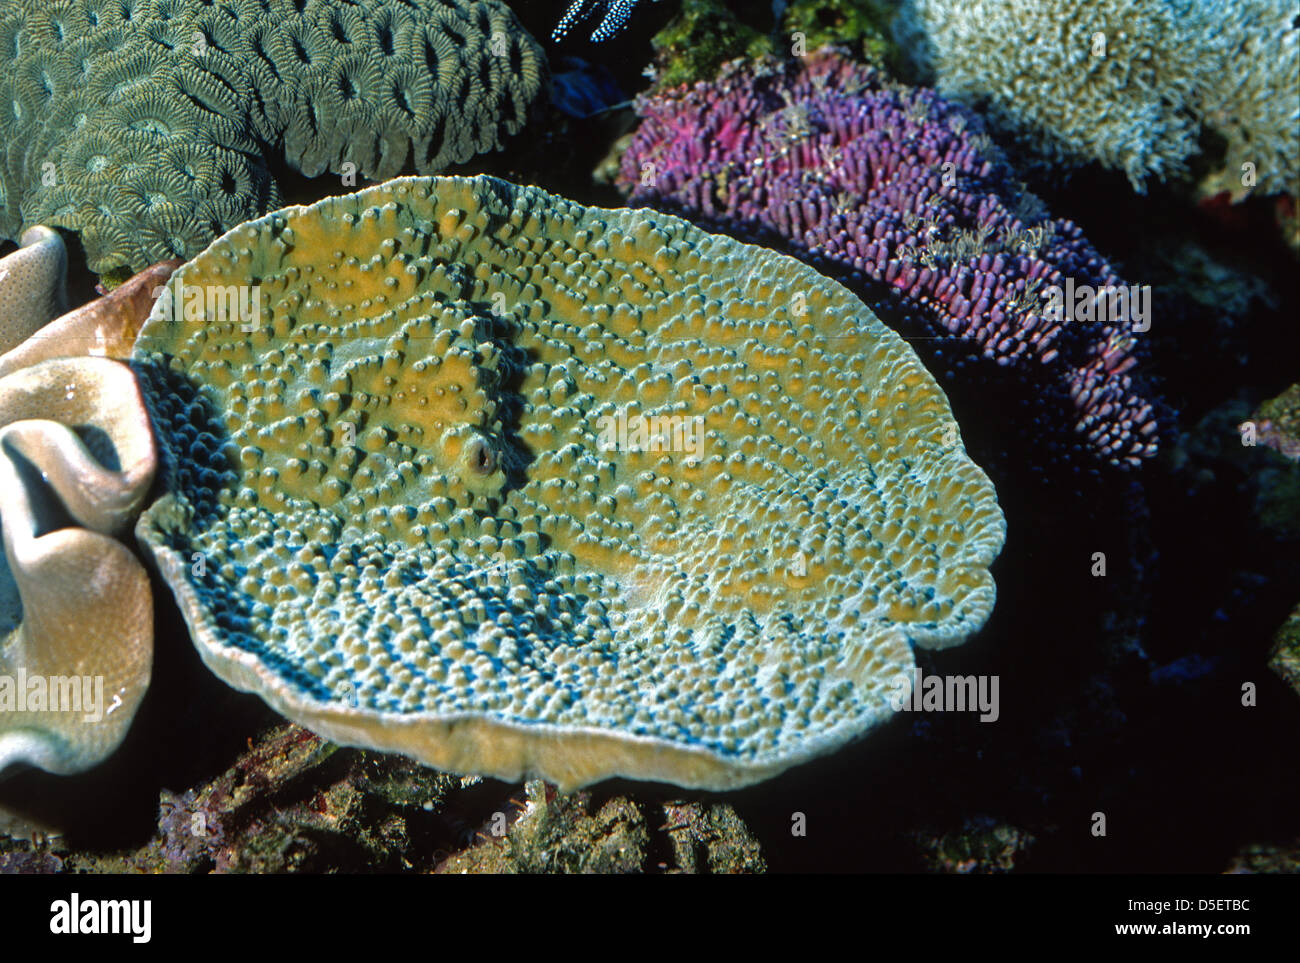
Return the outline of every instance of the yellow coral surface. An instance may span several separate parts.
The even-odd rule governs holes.
[[[747,784],[842,745],[891,715],[896,680],[913,668],[912,645],[955,645],[985,622],[995,597],[988,567],[1002,546],[1005,525],[990,482],[965,454],[946,398],[908,346],[845,289],[792,259],[705,232],[658,212],[600,210],[489,178],[403,178],[360,193],[276,213],[232,231],[178,272],[138,339],[135,357],[163,452],[166,493],[136,529],[174,590],[206,663],[234,685],[258,692],[281,712],[335,740],[408,753],[436,767],[515,779],[534,773],[570,788],[615,774],[718,789]]]

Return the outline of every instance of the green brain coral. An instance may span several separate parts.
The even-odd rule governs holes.
[[[279,156],[310,177],[326,171],[382,178],[410,169],[429,174],[499,145],[502,136],[519,130],[546,81],[545,56],[504,5],[494,1],[425,3],[384,0],[12,0],[0,6],[0,126],[5,146],[0,168],[0,236],[11,238],[37,223],[80,231],[92,270],[101,273],[124,265],[136,270],[173,256],[191,257],[222,232],[281,203],[272,170]]]
[[[136,532],[174,591],[205,662],[222,677],[334,740],[410,754],[433,766],[515,779],[532,772],[569,788],[616,774],[720,789],[752,782],[843,744],[890,716],[895,684],[914,667],[912,645],[955,645],[984,622],[995,600],[989,569],[1006,530],[991,484],[964,453],[946,398],[907,345],[846,290],[793,260],[649,211],[601,210],[489,178],[408,178],[241,225],[179,271],[139,336],[135,360],[159,439],[165,494],[141,519]]]

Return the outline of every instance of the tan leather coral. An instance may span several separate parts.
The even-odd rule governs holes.
[[[67,251],[61,237],[55,230],[42,226],[33,226],[22,234],[20,247],[0,260],[0,353],[6,352],[22,342],[55,317],[62,309],[66,300]]]
[[[129,357],[137,334],[163,285],[182,261],[172,260],[150,266],[103,296],[96,298],[39,328],[23,341],[0,355],[0,376],[47,359],[73,357],[104,357],[122,359]]]
[[[46,361],[0,378],[0,529],[3,533],[4,561],[0,571],[0,768],[23,761],[57,773],[79,772],[103,761],[121,742],[149,683],[153,648],[152,596],[147,575],[130,550],[113,537],[129,527],[151,485],[156,461],[147,415],[130,368],[108,359],[83,358]]]

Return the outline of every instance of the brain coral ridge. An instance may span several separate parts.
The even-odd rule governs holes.
[[[232,231],[175,274],[136,343],[135,362],[159,440],[164,495],[141,517],[136,533],[171,586],[205,662],[232,685],[257,692],[282,713],[338,741],[407,753],[435,767],[515,779],[532,772],[570,788],[616,774],[720,789],[750,783],[841,745],[891,715],[892,683],[913,666],[912,645],[955,645],[984,622],[995,599],[989,570],[1006,528],[990,482],[965,454],[947,400],[907,346],[846,290],[790,258],[705,233],[670,215],[593,208],[489,178],[410,178],[271,215]],[[261,292],[241,317],[189,295],[251,284]]]
[[[522,127],[547,78],[544,55],[503,4],[493,1],[415,3],[396,0],[12,0],[0,6],[0,99],[4,152],[0,157],[0,236],[12,238],[36,222],[80,232],[91,269],[100,273],[126,265],[135,270],[172,257],[192,257],[224,230],[282,203],[272,172],[280,157],[309,177],[328,171],[383,179],[407,169],[430,174],[493,147]]]

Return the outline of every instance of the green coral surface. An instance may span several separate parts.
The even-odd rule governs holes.
[[[1068,166],[1093,162],[1125,172],[1135,189],[1143,191],[1148,178],[1167,180],[1186,174],[1189,160],[1199,152],[1202,125],[1224,138],[1226,173],[1265,194],[1295,191],[1300,169],[1300,1],[1285,0],[904,0],[894,29],[925,75],[931,72],[943,96],[982,108],[996,128],[1016,139],[1029,154]]]
[[[326,172],[383,179],[402,171],[435,172],[491,148],[522,127],[547,77],[544,54],[504,5],[493,0],[416,4],[394,0],[24,0],[0,5],[0,128],[5,146],[0,169],[0,237],[17,238],[28,225],[43,224],[80,232],[91,270],[99,274],[124,265],[134,271],[169,257],[192,257],[228,228],[281,205],[274,169],[280,157],[309,177]]]

